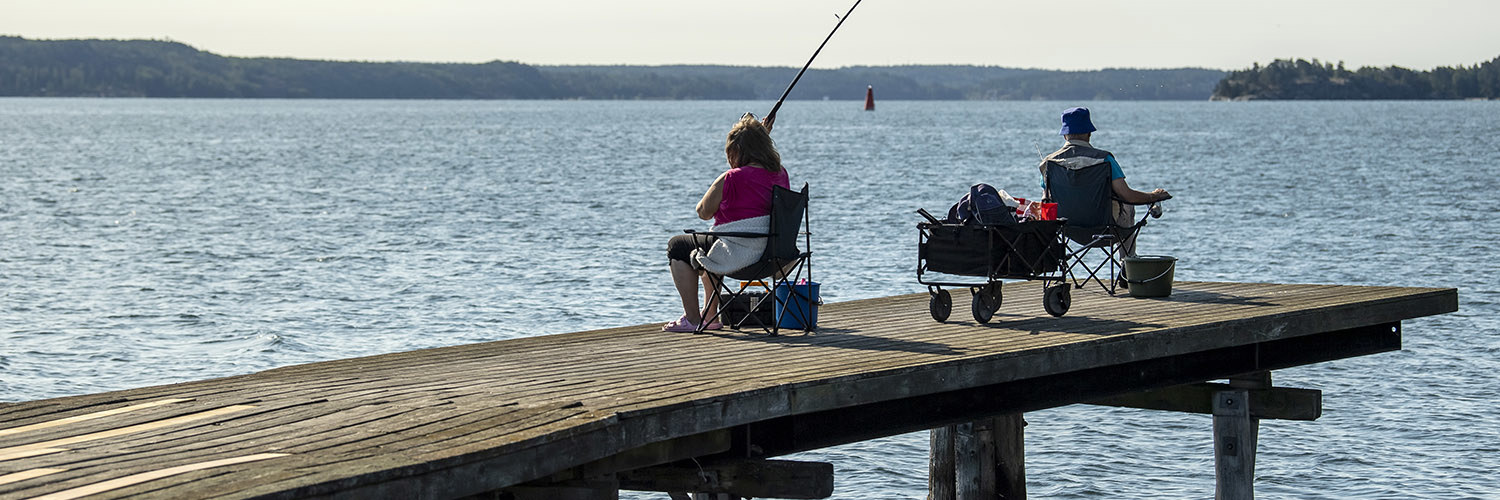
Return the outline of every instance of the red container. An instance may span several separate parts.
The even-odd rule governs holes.
[[[1017,217],[1027,220],[1056,220],[1057,216],[1057,203],[1028,202],[1025,198],[1014,198],[1021,204],[1017,207],[1016,214]]]
[[[1057,203],[1039,203],[1040,207],[1038,220],[1057,220]]]

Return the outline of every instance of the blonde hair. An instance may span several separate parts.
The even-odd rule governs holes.
[[[726,139],[725,150],[726,155],[736,167],[757,164],[774,173],[782,169],[780,156],[764,124],[753,115],[745,114],[731,129]]]

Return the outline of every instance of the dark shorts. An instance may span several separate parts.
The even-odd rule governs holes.
[[[669,241],[667,247],[667,253],[669,260],[677,260],[686,262],[696,269],[700,267],[690,258],[694,249],[708,250],[716,240],[716,237],[690,234],[683,234],[672,237]]]

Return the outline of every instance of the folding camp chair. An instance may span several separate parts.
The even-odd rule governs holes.
[[[1110,163],[1104,162],[1075,169],[1053,162],[1047,162],[1045,172],[1048,201],[1057,203],[1059,218],[1068,220],[1063,234],[1078,247],[1069,251],[1067,273],[1076,288],[1082,288],[1091,281],[1098,284],[1112,295],[1126,286],[1127,279],[1124,275],[1123,258],[1134,255],[1134,240],[1150,216],[1158,216],[1161,212],[1156,204],[1131,204],[1118,199],[1113,194]],[[1119,226],[1116,221],[1117,205],[1151,205],[1146,214],[1131,226]],[[1102,258],[1091,256],[1096,251],[1103,253]]]
[[[767,238],[765,251],[757,262],[739,270],[724,275],[708,274],[717,291],[709,292],[705,309],[717,309],[710,318],[706,314],[696,333],[702,333],[705,326],[721,319],[726,308],[721,305],[733,303],[750,289],[746,287],[732,287],[725,283],[725,278],[747,281],[755,280],[766,291],[749,304],[749,310],[754,311],[762,307],[762,301],[773,301],[774,318],[768,323],[755,321],[755,315],[746,315],[728,325],[737,330],[750,321],[774,337],[784,324],[798,326],[806,334],[814,329],[814,303],[818,300],[811,291],[812,285],[810,250],[799,250],[797,245],[799,233],[803,238],[803,246],[810,249],[810,232],[802,230],[805,225],[810,228],[810,217],[808,213],[808,187],[805,183],[800,192],[773,186],[769,233],[695,231],[686,229],[686,233],[719,237]],[[789,287],[787,293],[779,295],[762,281],[772,277],[776,287]]]

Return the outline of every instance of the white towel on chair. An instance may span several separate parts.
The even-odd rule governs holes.
[[[765,250],[767,238],[719,237],[708,251],[694,250],[693,258],[702,268],[712,273],[722,275],[743,269],[759,261]],[[767,233],[769,228],[770,215],[745,219],[714,225],[710,230],[717,232],[734,232]]]

